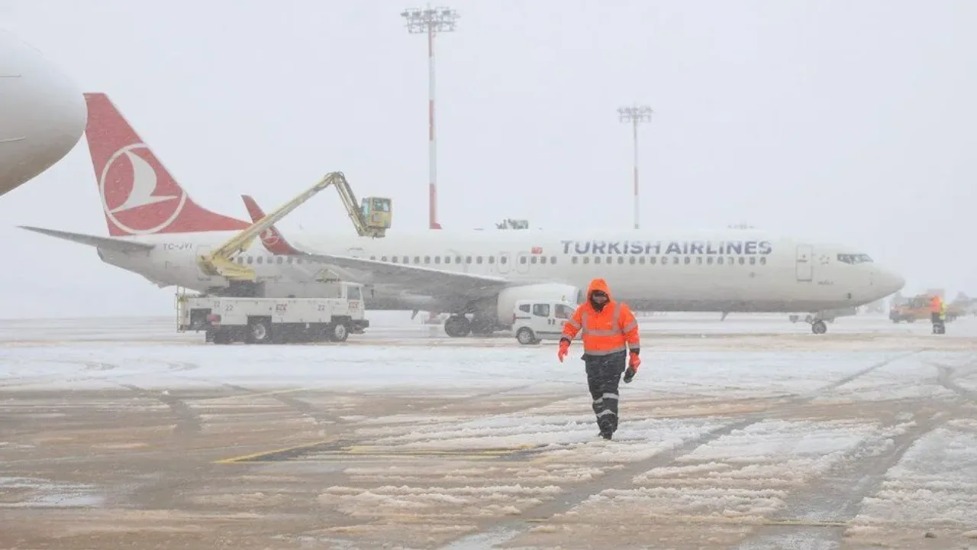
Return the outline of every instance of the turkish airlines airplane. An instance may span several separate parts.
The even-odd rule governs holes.
[[[867,254],[844,246],[773,237],[742,230],[681,234],[630,231],[561,233],[540,231],[457,232],[430,231],[377,238],[327,235],[299,246],[292,245],[273,226],[235,260],[254,269],[258,280],[247,287],[203,272],[195,260],[249,226],[249,222],[212,212],[194,202],[103,94],[85,94],[89,115],[87,137],[109,236],[96,236],[31,227],[26,229],[96,247],[101,260],[143,276],[161,287],[176,286],[211,293],[253,292],[265,296],[323,296],[325,279],[338,277],[367,284],[368,307],[375,310],[416,310],[452,312],[444,327],[449,336],[484,334],[511,326],[514,302],[521,299],[580,301],[592,277],[606,278],[614,296],[638,310],[748,312],[818,312],[867,304],[901,289],[904,279],[873,262]],[[264,216],[256,203],[244,197],[253,220]],[[825,331],[823,321],[816,320],[811,325],[816,333]]]
[[[85,129],[86,113],[81,92],[37,50],[0,29],[0,195],[5,194],[41,173],[65,156],[77,143]]]

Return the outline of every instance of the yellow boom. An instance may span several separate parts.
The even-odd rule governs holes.
[[[326,175],[313,186],[238,234],[209,254],[199,256],[196,261],[204,272],[212,276],[221,276],[238,281],[256,281],[256,275],[252,268],[233,262],[232,256],[248,248],[255,238],[313,196],[331,185],[335,185],[346,208],[360,236],[383,237],[386,229],[390,227],[390,199],[373,197],[365,199],[361,208],[357,208],[355,196],[342,172],[333,172]]]

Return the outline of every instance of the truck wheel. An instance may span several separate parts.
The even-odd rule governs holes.
[[[270,342],[271,338],[271,329],[269,321],[262,319],[258,319],[250,321],[248,329],[248,341],[251,343],[256,343],[261,344]]]
[[[538,342],[535,337],[535,335],[532,330],[526,327],[522,327],[524,328],[519,329],[516,335],[518,342],[523,345],[527,345],[534,344]]]
[[[347,340],[349,333],[347,326],[343,323],[337,323],[331,327],[329,335],[331,340],[335,342],[343,342]]]

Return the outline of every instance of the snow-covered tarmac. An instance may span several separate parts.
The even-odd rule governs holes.
[[[928,323],[894,325],[883,318],[841,318],[822,336],[778,316],[671,316],[643,319],[644,365],[633,383],[621,387],[621,426],[613,442],[598,439],[581,361],[556,362],[554,344],[522,347],[510,337],[454,340],[441,331],[392,314],[375,319],[369,332],[342,345],[206,346],[199,334],[175,334],[173,319],[0,320],[0,547],[59,547],[410,548],[620,547],[681,548],[977,548],[977,320],[968,317],[949,324],[946,336],[930,335]]]

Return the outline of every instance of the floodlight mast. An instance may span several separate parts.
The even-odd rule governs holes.
[[[455,30],[455,22],[458,17],[456,10],[444,7],[432,8],[428,7],[423,9],[411,8],[402,12],[401,16],[405,18],[408,31],[413,34],[418,33],[427,33],[428,42],[429,80],[429,229],[441,229],[437,216],[436,140],[435,123],[435,73],[434,50],[434,36],[440,32],[450,32]]]
[[[650,122],[653,111],[650,107],[642,105],[632,105],[632,106],[618,108],[619,118],[620,122],[631,122],[633,129],[634,159],[633,166],[634,221],[634,229],[639,229],[639,181],[638,158],[638,124],[642,122]]]

